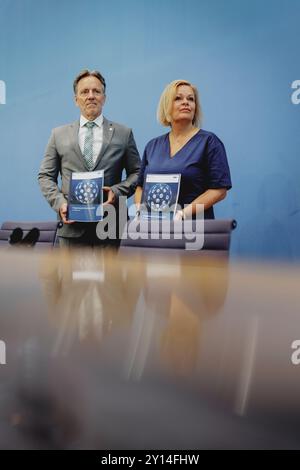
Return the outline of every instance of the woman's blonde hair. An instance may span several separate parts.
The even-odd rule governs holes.
[[[177,88],[182,85],[186,85],[191,87],[194,93],[195,99],[195,113],[193,121],[193,125],[198,127],[201,123],[202,113],[201,108],[198,91],[196,86],[185,80],[175,80],[166,86],[160,98],[157,110],[157,118],[160,123],[164,126],[171,126],[171,113],[173,102],[177,92]]]

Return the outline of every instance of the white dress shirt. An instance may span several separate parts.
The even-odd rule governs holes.
[[[93,162],[95,163],[101,150],[103,142],[103,116],[101,113],[93,122],[97,125],[93,127]],[[80,124],[78,136],[79,144],[82,153],[83,155],[85,138],[88,128],[84,125],[89,121],[85,117],[81,115],[80,118]]]

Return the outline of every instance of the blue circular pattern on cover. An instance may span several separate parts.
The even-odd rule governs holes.
[[[98,195],[99,190],[97,184],[94,182],[90,180],[86,180],[79,183],[78,183],[75,189],[75,195],[77,200],[81,203],[86,204],[93,203]]]
[[[151,210],[156,211],[161,211],[169,208],[170,203],[172,200],[172,192],[171,188],[168,184],[164,183],[160,183],[152,186],[152,187],[149,191],[147,198],[147,203]]]

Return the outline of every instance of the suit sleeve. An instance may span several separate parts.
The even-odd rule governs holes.
[[[130,130],[128,138],[124,155],[124,160],[123,165],[126,171],[126,179],[123,181],[111,187],[114,193],[118,196],[125,196],[129,197],[133,194],[135,190],[139,172],[141,164],[139,153],[136,145],[132,131]]]
[[[47,145],[44,157],[39,170],[38,179],[41,190],[44,196],[52,208],[58,213],[60,208],[62,204],[67,202],[58,185],[58,177],[60,170],[61,160],[59,155],[57,151],[55,139],[55,133],[53,130],[50,139]]]

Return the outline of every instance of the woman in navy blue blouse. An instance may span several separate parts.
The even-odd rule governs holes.
[[[214,218],[213,205],[226,197],[227,190],[231,188],[231,178],[224,145],[216,135],[200,128],[201,108],[197,88],[189,82],[184,80],[176,80],[167,85],[161,96],[158,107],[158,120],[162,125],[171,127],[170,132],[151,140],[146,146],[143,157],[135,195],[135,204],[139,207],[142,195],[142,190],[145,178],[148,173],[156,174],[181,173],[181,180],[179,198],[178,202],[182,209],[176,213],[175,219],[193,218],[204,208],[204,218]]]

